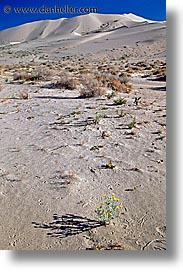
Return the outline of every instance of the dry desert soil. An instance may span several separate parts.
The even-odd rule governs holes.
[[[131,15],[92,15],[72,19],[50,22],[42,21],[37,28],[35,23],[0,32],[0,189],[0,248],[12,250],[166,250],[166,69],[166,22],[149,22]],[[123,206],[118,216],[105,226],[101,223],[95,211],[104,194],[110,195],[113,193],[118,197]],[[110,160],[113,166],[109,166]]]

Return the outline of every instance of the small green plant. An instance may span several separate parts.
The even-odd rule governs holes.
[[[119,212],[122,207],[121,202],[120,204],[120,199],[116,197],[114,193],[111,196],[104,194],[101,201],[99,206],[97,207],[95,212],[96,212],[100,220],[105,226],[110,223],[111,219],[112,219],[116,218],[119,214]]]
[[[73,115],[74,116],[75,115],[79,115],[83,113],[80,111],[74,111],[70,114]]]
[[[132,129],[135,127],[136,123],[136,118],[134,117],[132,121],[129,125],[129,128]]]
[[[103,148],[103,146],[99,146],[101,145],[97,146],[94,146],[89,149],[92,151],[96,151],[97,149],[97,151],[101,148]]]
[[[97,124],[99,124],[100,120],[105,117],[105,113],[103,112],[99,112],[101,113],[97,113],[94,119],[94,123]]]
[[[117,115],[120,117],[124,117],[128,114],[125,112],[121,109],[122,110],[116,110]]]
[[[110,159],[109,164],[108,162],[105,166],[106,169],[112,169],[116,168],[116,165],[113,164],[111,160]]]
[[[125,105],[127,102],[127,100],[123,98],[119,98],[119,99],[114,100],[114,104],[117,105]]]

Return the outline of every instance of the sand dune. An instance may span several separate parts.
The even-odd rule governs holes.
[[[114,15],[91,14],[68,19],[48,20],[30,23],[6,30],[0,32],[0,41],[7,43],[0,45],[0,208],[0,249],[21,250],[166,250],[166,22],[153,22],[132,14]],[[123,206],[118,216],[108,225],[104,226],[96,212],[104,194],[111,195],[113,193],[119,198]],[[91,96],[85,98],[85,93]]]
[[[135,14],[129,14],[114,15],[106,14],[91,14],[83,15],[67,19],[68,18],[62,18],[54,20],[45,20],[28,23],[19,26],[4,30],[0,32],[0,43],[20,42],[29,41],[37,39],[43,39],[48,37],[52,37],[66,35],[76,35],[76,33],[80,35],[87,34],[93,32],[98,32],[111,31],[123,27],[129,28],[144,24],[151,24],[156,22],[134,15]]]

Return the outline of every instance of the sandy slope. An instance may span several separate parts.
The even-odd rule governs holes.
[[[33,40],[47,37],[51,36],[52,37],[56,37],[64,35],[73,34],[73,31],[77,33],[82,34],[95,31],[100,31],[113,30],[120,27],[132,27],[136,26],[140,24],[148,24],[154,22],[132,14],[115,15],[97,14],[89,14],[87,15],[83,15],[68,19],[67,18],[63,18],[55,20],[46,20],[28,23],[2,31],[0,33],[0,41],[7,43],[8,42],[20,42]]]

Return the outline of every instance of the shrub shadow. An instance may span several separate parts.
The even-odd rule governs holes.
[[[37,95],[39,96],[34,96],[34,98],[41,99],[60,99],[71,100],[78,99],[82,99],[82,98],[78,96],[74,97],[68,96],[57,96],[49,95],[45,95],[41,96],[43,95]]]
[[[160,86],[156,87],[152,87],[151,90],[160,91],[166,91],[166,86],[158,87]]]
[[[47,236],[55,237],[60,238],[67,238],[65,237],[76,235],[92,229],[103,225],[103,223],[99,221],[85,217],[79,216],[72,214],[68,214],[60,216],[54,213],[53,217],[53,221],[47,224],[35,222],[32,222],[35,228],[51,230],[47,234]]]

